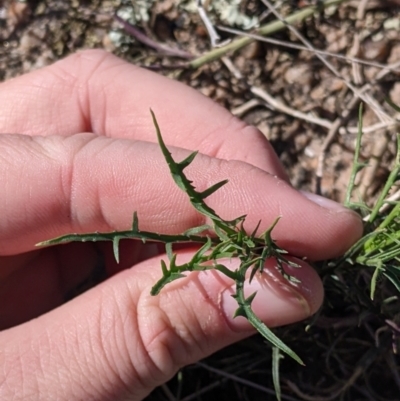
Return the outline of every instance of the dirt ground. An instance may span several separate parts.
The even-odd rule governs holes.
[[[368,103],[363,119],[365,131],[362,155],[366,161],[372,157],[376,160],[360,182],[360,195],[369,200],[387,173],[395,149],[394,142],[396,118],[393,111],[382,102],[388,94],[395,102],[400,103],[399,65],[400,53],[398,1],[349,1],[296,25],[299,33],[313,48],[344,56],[362,59],[369,64],[352,63],[347,60],[308,51],[297,34],[286,29],[273,36],[287,46],[256,41],[233,54],[195,69],[180,68],[171,70],[171,66],[185,63],[185,59],[166,56],[160,50],[149,47],[132,37],[114,17],[115,13],[133,24],[155,43],[182,50],[195,57],[207,52],[211,46],[205,27],[194,5],[195,1],[174,0],[154,1],[78,1],[64,2],[47,0],[43,1],[5,1],[0,9],[0,79],[5,80],[51,63],[79,49],[101,47],[137,64],[151,68],[185,82],[218,102],[249,123],[258,127],[270,140],[288,171],[295,187],[318,192],[342,202],[349,177],[357,128],[358,89],[364,91],[363,100]],[[273,18],[262,1],[241,1],[239,6],[224,14],[214,3],[222,8],[236,1],[207,1],[205,5],[213,24],[243,31],[246,25],[257,27]],[[308,5],[303,1],[279,1],[275,4],[283,17]],[[220,31],[222,41],[236,36]],[[325,163],[320,163],[324,150],[328,150]],[[302,45],[303,49],[288,48],[289,44]],[[383,65],[394,65],[394,70],[384,70]],[[320,184],[316,178],[316,171],[322,178]],[[323,56],[329,64],[325,66]]]
[[[196,68],[190,68],[190,62],[212,50],[212,44],[194,0],[87,0],[66,2],[54,0],[8,1],[0,2],[0,80],[6,80],[49,64],[81,48],[103,48],[129,61],[186,83],[222,105],[234,114],[260,129],[272,144],[289,173],[293,185],[297,188],[319,193],[336,200],[343,201],[349,180],[355,147],[360,99],[366,104],[362,119],[364,132],[361,160],[370,163],[357,180],[357,196],[368,203],[372,202],[390,170],[396,150],[395,139],[399,131],[400,115],[383,101],[387,96],[400,105],[400,0],[346,0],[293,25],[295,29],[284,28],[270,36],[279,42],[274,43],[257,40],[235,52]],[[268,369],[261,365],[259,354],[264,346],[262,340],[256,338],[209,360],[226,373],[228,365],[237,366],[235,377],[253,370],[247,383],[235,382],[228,392],[224,386],[232,382],[198,365],[187,369],[166,387],[153,394],[152,399],[179,399],[170,391],[182,391],[181,400],[203,397],[195,388],[185,389],[186,383],[191,382],[202,388],[214,387],[225,388],[224,392],[204,393],[206,397],[213,394],[223,399],[274,399],[264,388],[271,388]],[[352,379],[351,359],[310,383],[313,375],[298,370],[289,362],[284,366],[289,375],[284,380],[284,393],[287,400],[400,400],[399,360],[397,356],[392,364],[398,384],[374,372],[361,382],[358,376]],[[266,0],[205,0],[203,9],[214,27],[221,26],[247,34],[277,18]],[[287,17],[319,1],[308,0],[276,0],[271,2],[281,17]],[[222,47],[239,34],[217,29]],[[387,384],[387,393],[377,394],[374,389],[376,379]],[[354,344],[356,361],[365,350],[360,344]],[[311,364],[319,358],[308,343]],[[262,384],[264,390],[251,388],[249,382]],[[116,15],[134,27],[134,32],[119,20]],[[300,335],[305,325],[291,331]],[[241,366],[239,359],[246,362],[252,369]]]

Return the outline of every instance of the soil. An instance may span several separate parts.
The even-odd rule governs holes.
[[[390,170],[396,151],[395,138],[399,128],[400,114],[383,101],[388,96],[400,105],[400,0],[349,0],[295,24],[296,32],[284,29],[271,36],[281,44],[256,41],[235,52],[197,68],[187,68],[188,57],[197,57],[211,50],[210,38],[192,0],[137,0],[69,1],[46,0],[14,1],[0,1],[0,80],[6,80],[44,66],[82,48],[103,48],[137,65],[152,69],[186,83],[214,100],[248,123],[256,126],[269,139],[289,173],[293,185],[297,188],[319,193],[339,201],[344,201],[353,163],[360,100],[356,94],[360,92],[366,105],[362,117],[364,132],[360,159],[370,164],[357,179],[357,197],[371,204]],[[327,365],[319,369],[329,372],[316,377],[311,386],[310,375],[288,363],[284,366],[289,376],[283,379],[286,399],[326,400],[331,399],[356,400],[400,399],[399,361],[397,355],[390,360],[398,382],[390,375],[381,377],[374,371],[362,382],[357,375],[352,381],[350,365],[355,362],[343,357],[342,364]],[[247,32],[276,18],[262,0],[207,0],[202,3],[214,26],[222,26]],[[184,382],[193,384],[184,390],[178,376],[169,384],[173,391],[183,391],[182,399],[189,400],[197,385],[204,388],[218,382],[221,393],[210,393],[226,399],[263,399],[272,399],[260,390],[246,390],[248,385],[233,381],[233,388],[226,390],[227,380],[197,365],[183,372]],[[243,372],[239,359],[256,363],[265,346],[260,339],[242,343],[209,360],[225,372],[230,364],[238,367],[234,372]],[[289,0],[272,2],[283,18],[318,1]],[[255,365],[248,381],[270,386],[269,372]],[[147,46],[139,36],[134,37],[116,18],[116,14],[136,27],[153,45]],[[346,345],[360,351],[350,352],[357,361],[365,349],[354,338],[354,343]],[[377,395],[373,388],[377,377],[388,390]],[[309,363],[313,364],[320,357],[313,354],[311,341],[305,345],[309,350]],[[168,399],[168,392],[165,388],[152,395],[153,399]],[[220,30],[221,41],[232,40],[236,35]],[[167,46],[177,57],[166,55],[163,47]],[[290,332],[303,335],[304,325]],[[298,32],[307,41],[306,45],[299,40]],[[325,52],[316,54],[315,49]]]

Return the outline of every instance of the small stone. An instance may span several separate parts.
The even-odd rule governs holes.
[[[298,64],[294,66],[287,69],[284,76],[286,82],[290,84],[297,84],[308,87],[311,83],[313,78],[313,74],[308,64]]]

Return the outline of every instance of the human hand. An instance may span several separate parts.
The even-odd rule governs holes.
[[[353,213],[332,202],[316,197],[313,202],[292,188],[272,148],[257,130],[232,117],[228,112],[190,88],[134,66],[101,51],[88,51],[75,54],[51,66],[0,84],[0,169],[1,173],[0,214],[0,342],[1,355],[0,399],[114,400],[141,399],[155,387],[169,379],[179,369],[251,334],[253,329],[242,317],[232,318],[236,305],[231,296],[234,283],[214,272],[194,273],[172,284],[155,297],[150,297],[150,288],[161,275],[160,260],[164,257],[156,245],[130,241],[121,242],[121,264],[115,264],[110,243],[74,243],[42,249],[35,249],[35,243],[67,233],[129,229],[133,211],[137,210],[141,230],[175,234],[202,223],[202,218],[193,210],[186,197],[174,184],[157,143],[149,108],[155,111],[165,141],[178,161],[192,150],[201,151],[186,172],[199,190],[226,178],[230,182],[206,200],[225,219],[247,214],[246,223],[249,231],[262,219],[260,230],[267,228],[278,215],[282,217],[273,233],[278,244],[294,255],[316,260],[341,255],[361,234],[361,222]],[[266,269],[266,280],[253,279],[250,291],[259,290],[252,305],[258,316],[269,326],[283,325],[303,319],[316,311],[322,302],[323,290],[319,278],[307,263],[301,262],[303,268],[286,270],[301,280],[299,286],[290,286],[272,269]],[[101,260],[105,265],[107,280],[64,304],[70,292],[89,277]],[[190,259],[193,249],[181,249],[178,262]],[[238,260],[226,261],[233,268],[238,265]]]

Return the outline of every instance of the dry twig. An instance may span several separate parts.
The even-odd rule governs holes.
[[[152,48],[165,55],[173,57],[177,57],[185,59],[192,59],[193,55],[185,51],[167,46],[163,44],[157,42],[150,38],[144,34],[138,29],[117,15],[114,15],[115,20],[119,22],[123,27],[123,29],[137,40],[142,43]]]

